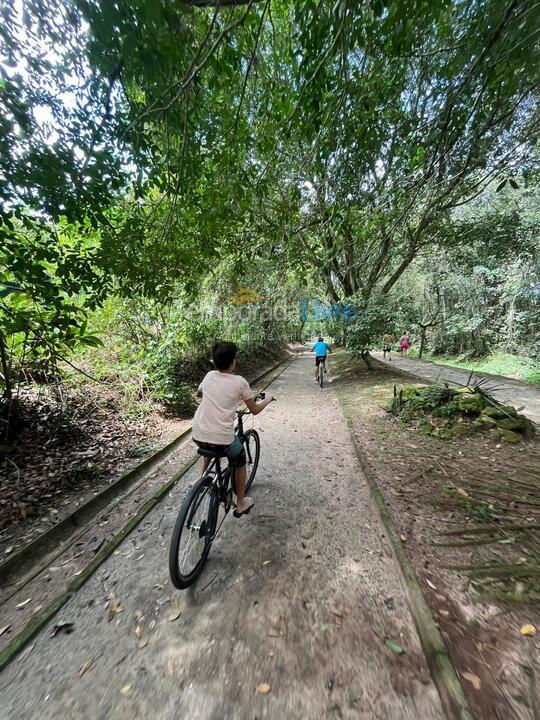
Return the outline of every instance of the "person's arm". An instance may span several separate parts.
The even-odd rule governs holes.
[[[265,398],[261,402],[257,403],[254,397],[247,399],[244,401],[246,405],[253,415],[257,415],[261,412],[272,402],[273,398],[273,394],[266,393]]]
[[[328,352],[332,353],[332,351],[331,347],[327,344],[326,343],[327,351],[330,351]]]

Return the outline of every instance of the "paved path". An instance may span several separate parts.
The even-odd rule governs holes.
[[[489,379],[488,386],[492,385],[495,389],[493,395],[501,402],[519,407],[524,406],[523,413],[535,422],[540,424],[540,389],[516,379],[483,373],[473,372],[473,377],[479,379],[484,377]],[[383,353],[374,351],[373,356],[393,369],[411,373],[427,381],[448,381],[465,385],[471,374],[470,370],[454,368],[422,360],[409,358],[403,359],[393,354],[392,362],[383,361]]]
[[[228,517],[213,547],[208,565],[195,587],[183,592],[172,589],[167,577],[168,545],[179,502],[197,473],[193,470],[126,540],[39,636],[0,676],[0,719],[109,720],[133,718],[160,720],[314,720],[330,718],[396,720],[443,720],[439,697],[430,678],[407,605],[399,569],[391,553],[370,494],[351,447],[346,426],[330,384],[323,391],[311,381],[312,357],[300,356],[270,388],[280,399],[256,419],[262,438],[261,464],[252,492],[257,504],[249,517],[238,520]],[[52,625],[61,621],[73,622],[74,632],[52,636]],[[405,648],[405,655],[394,654],[383,642],[385,633]],[[272,687],[266,695],[256,691],[261,682]],[[113,592],[117,613],[109,611]]]

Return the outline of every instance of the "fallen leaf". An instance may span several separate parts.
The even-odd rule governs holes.
[[[441,616],[445,617],[445,618],[449,616],[449,611],[448,611],[444,609],[439,609],[439,611],[438,611]]]
[[[123,612],[123,608],[119,603],[114,593],[110,593],[108,606],[109,612],[109,621],[113,619],[114,615]]]
[[[263,566],[264,566],[271,563],[273,561],[269,560],[267,560],[263,562],[262,565]]]
[[[24,601],[21,602],[16,605],[16,608],[20,609],[24,607],[30,603],[32,599],[33,598],[29,598]]]
[[[385,642],[385,645],[395,653],[399,655],[401,655],[405,652],[402,646],[396,642],[389,638],[386,638],[384,642]]]
[[[79,671],[79,677],[82,677],[90,668],[93,664],[94,660],[94,658],[90,658],[92,659],[87,660],[81,667]]]
[[[0,636],[1,636],[10,629],[10,625],[3,626],[5,627],[0,628]]]
[[[469,497],[469,494],[463,488],[459,487],[457,489],[457,493],[465,497]]]
[[[141,625],[137,625],[135,629],[135,634],[137,639],[140,639],[142,634],[142,628],[139,626]]]
[[[60,621],[53,626],[53,630],[50,637],[53,637],[60,632],[64,632],[65,634],[69,634],[74,631],[74,625],[72,622],[64,621]]]
[[[407,540],[407,539],[406,535],[402,533],[401,535],[400,533],[400,540],[405,543]]]
[[[148,639],[143,639],[145,640],[141,640],[138,645],[139,649],[142,649],[148,645]]]
[[[168,618],[170,622],[176,621],[181,615],[182,614],[180,610],[177,611],[177,612],[172,615]]]
[[[387,608],[391,610],[395,609],[395,602],[394,597],[390,596],[385,598],[384,599],[384,603]]]
[[[362,697],[362,691],[355,688],[350,688],[348,692],[348,698],[349,702],[355,702],[361,699]]]
[[[476,674],[468,672],[464,672],[462,673],[461,673],[463,678],[470,682],[477,691],[480,689],[481,685],[481,680]]]
[[[176,667],[174,662],[170,657],[167,662],[166,667],[168,674],[172,675],[175,673]]]
[[[128,683],[121,688],[120,692],[125,695],[128,694],[132,686],[132,683]]]
[[[431,589],[436,590],[437,590],[437,587],[428,579],[426,579],[426,582]]]
[[[522,635],[527,636],[532,636],[536,634],[536,628],[534,625],[530,624],[526,624],[521,627],[520,632]]]
[[[10,546],[5,549],[5,554],[10,554],[13,550],[14,549],[13,546]]]
[[[270,692],[271,690],[271,685],[265,682],[263,682],[258,685],[256,689],[258,693],[266,694]]]

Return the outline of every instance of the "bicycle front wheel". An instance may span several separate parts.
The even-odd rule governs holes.
[[[174,586],[180,589],[186,588],[194,582],[201,573],[209,553],[214,537],[219,509],[219,501],[212,483],[213,477],[205,475],[192,488],[182,504],[172,535],[169,556],[169,568],[171,580]]]
[[[260,452],[260,439],[257,431],[250,429],[244,435],[243,440],[243,444],[246,456],[246,484],[245,491],[247,492],[250,488],[253,482],[258,467]]]

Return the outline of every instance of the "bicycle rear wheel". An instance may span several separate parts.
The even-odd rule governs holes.
[[[186,588],[193,583],[202,571],[212,544],[216,527],[219,509],[219,500],[212,484],[213,477],[205,475],[192,487],[181,506],[172,535],[169,554],[169,568],[171,580],[174,586],[180,589]]]
[[[243,444],[246,455],[246,484],[245,491],[247,492],[250,488],[253,482],[258,467],[260,452],[260,439],[257,431],[250,429],[244,435],[243,440]]]
[[[324,364],[322,361],[319,365],[319,383],[321,388],[323,388],[324,380]]]

